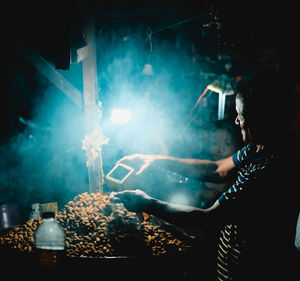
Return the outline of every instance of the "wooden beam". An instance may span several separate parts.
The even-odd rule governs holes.
[[[68,96],[73,103],[80,108],[82,108],[82,93],[71,83],[61,74],[56,70],[54,66],[32,49],[28,46],[23,45],[19,45],[18,50],[23,56],[26,60],[30,62],[42,75],[50,81],[67,96]]]

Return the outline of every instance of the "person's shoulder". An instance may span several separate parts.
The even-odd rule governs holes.
[[[247,144],[236,152],[233,156],[233,161],[236,166],[240,165],[240,164],[250,156],[256,153],[256,148],[255,144],[251,143],[249,143]]]

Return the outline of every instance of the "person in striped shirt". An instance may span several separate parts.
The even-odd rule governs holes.
[[[207,209],[202,209],[191,206],[178,205],[153,198],[140,189],[123,190],[115,194],[115,199],[123,202],[126,208],[135,212],[146,212],[176,225],[199,229],[213,229],[219,235],[216,250],[215,276],[206,277],[202,280],[276,280],[299,280],[300,274],[295,275],[295,263],[298,259],[298,254],[294,243],[297,220],[300,209],[299,183],[296,182],[299,160],[299,152],[294,144],[293,138],[289,131],[288,125],[293,116],[292,111],[293,104],[288,94],[291,88],[285,79],[278,74],[272,71],[257,74],[251,80],[238,84],[236,91],[236,108],[237,116],[235,122],[241,129],[241,133],[245,146],[232,155],[224,159],[214,161],[202,159],[188,159],[162,155],[148,155],[136,154],[123,157],[119,162],[134,165],[139,162],[139,167],[136,173],[137,183],[139,177],[154,168],[159,169],[169,169],[184,176],[212,182],[228,182],[228,186],[212,206]]]

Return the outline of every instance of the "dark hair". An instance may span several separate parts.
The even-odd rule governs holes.
[[[235,92],[244,104],[244,110],[243,114],[245,118],[247,125],[251,130],[255,137],[261,141],[266,141],[276,137],[281,137],[278,135],[287,131],[290,123],[295,116],[296,108],[293,92],[294,84],[288,79],[275,71],[264,71],[259,73],[258,73],[251,79],[247,81],[242,81],[237,84]]]

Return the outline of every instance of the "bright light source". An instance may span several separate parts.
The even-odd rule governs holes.
[[[111,113],[111,119],[114,124],[126,124],[130,122],[132,114],[130,110],[126,109],[113,109]]]

